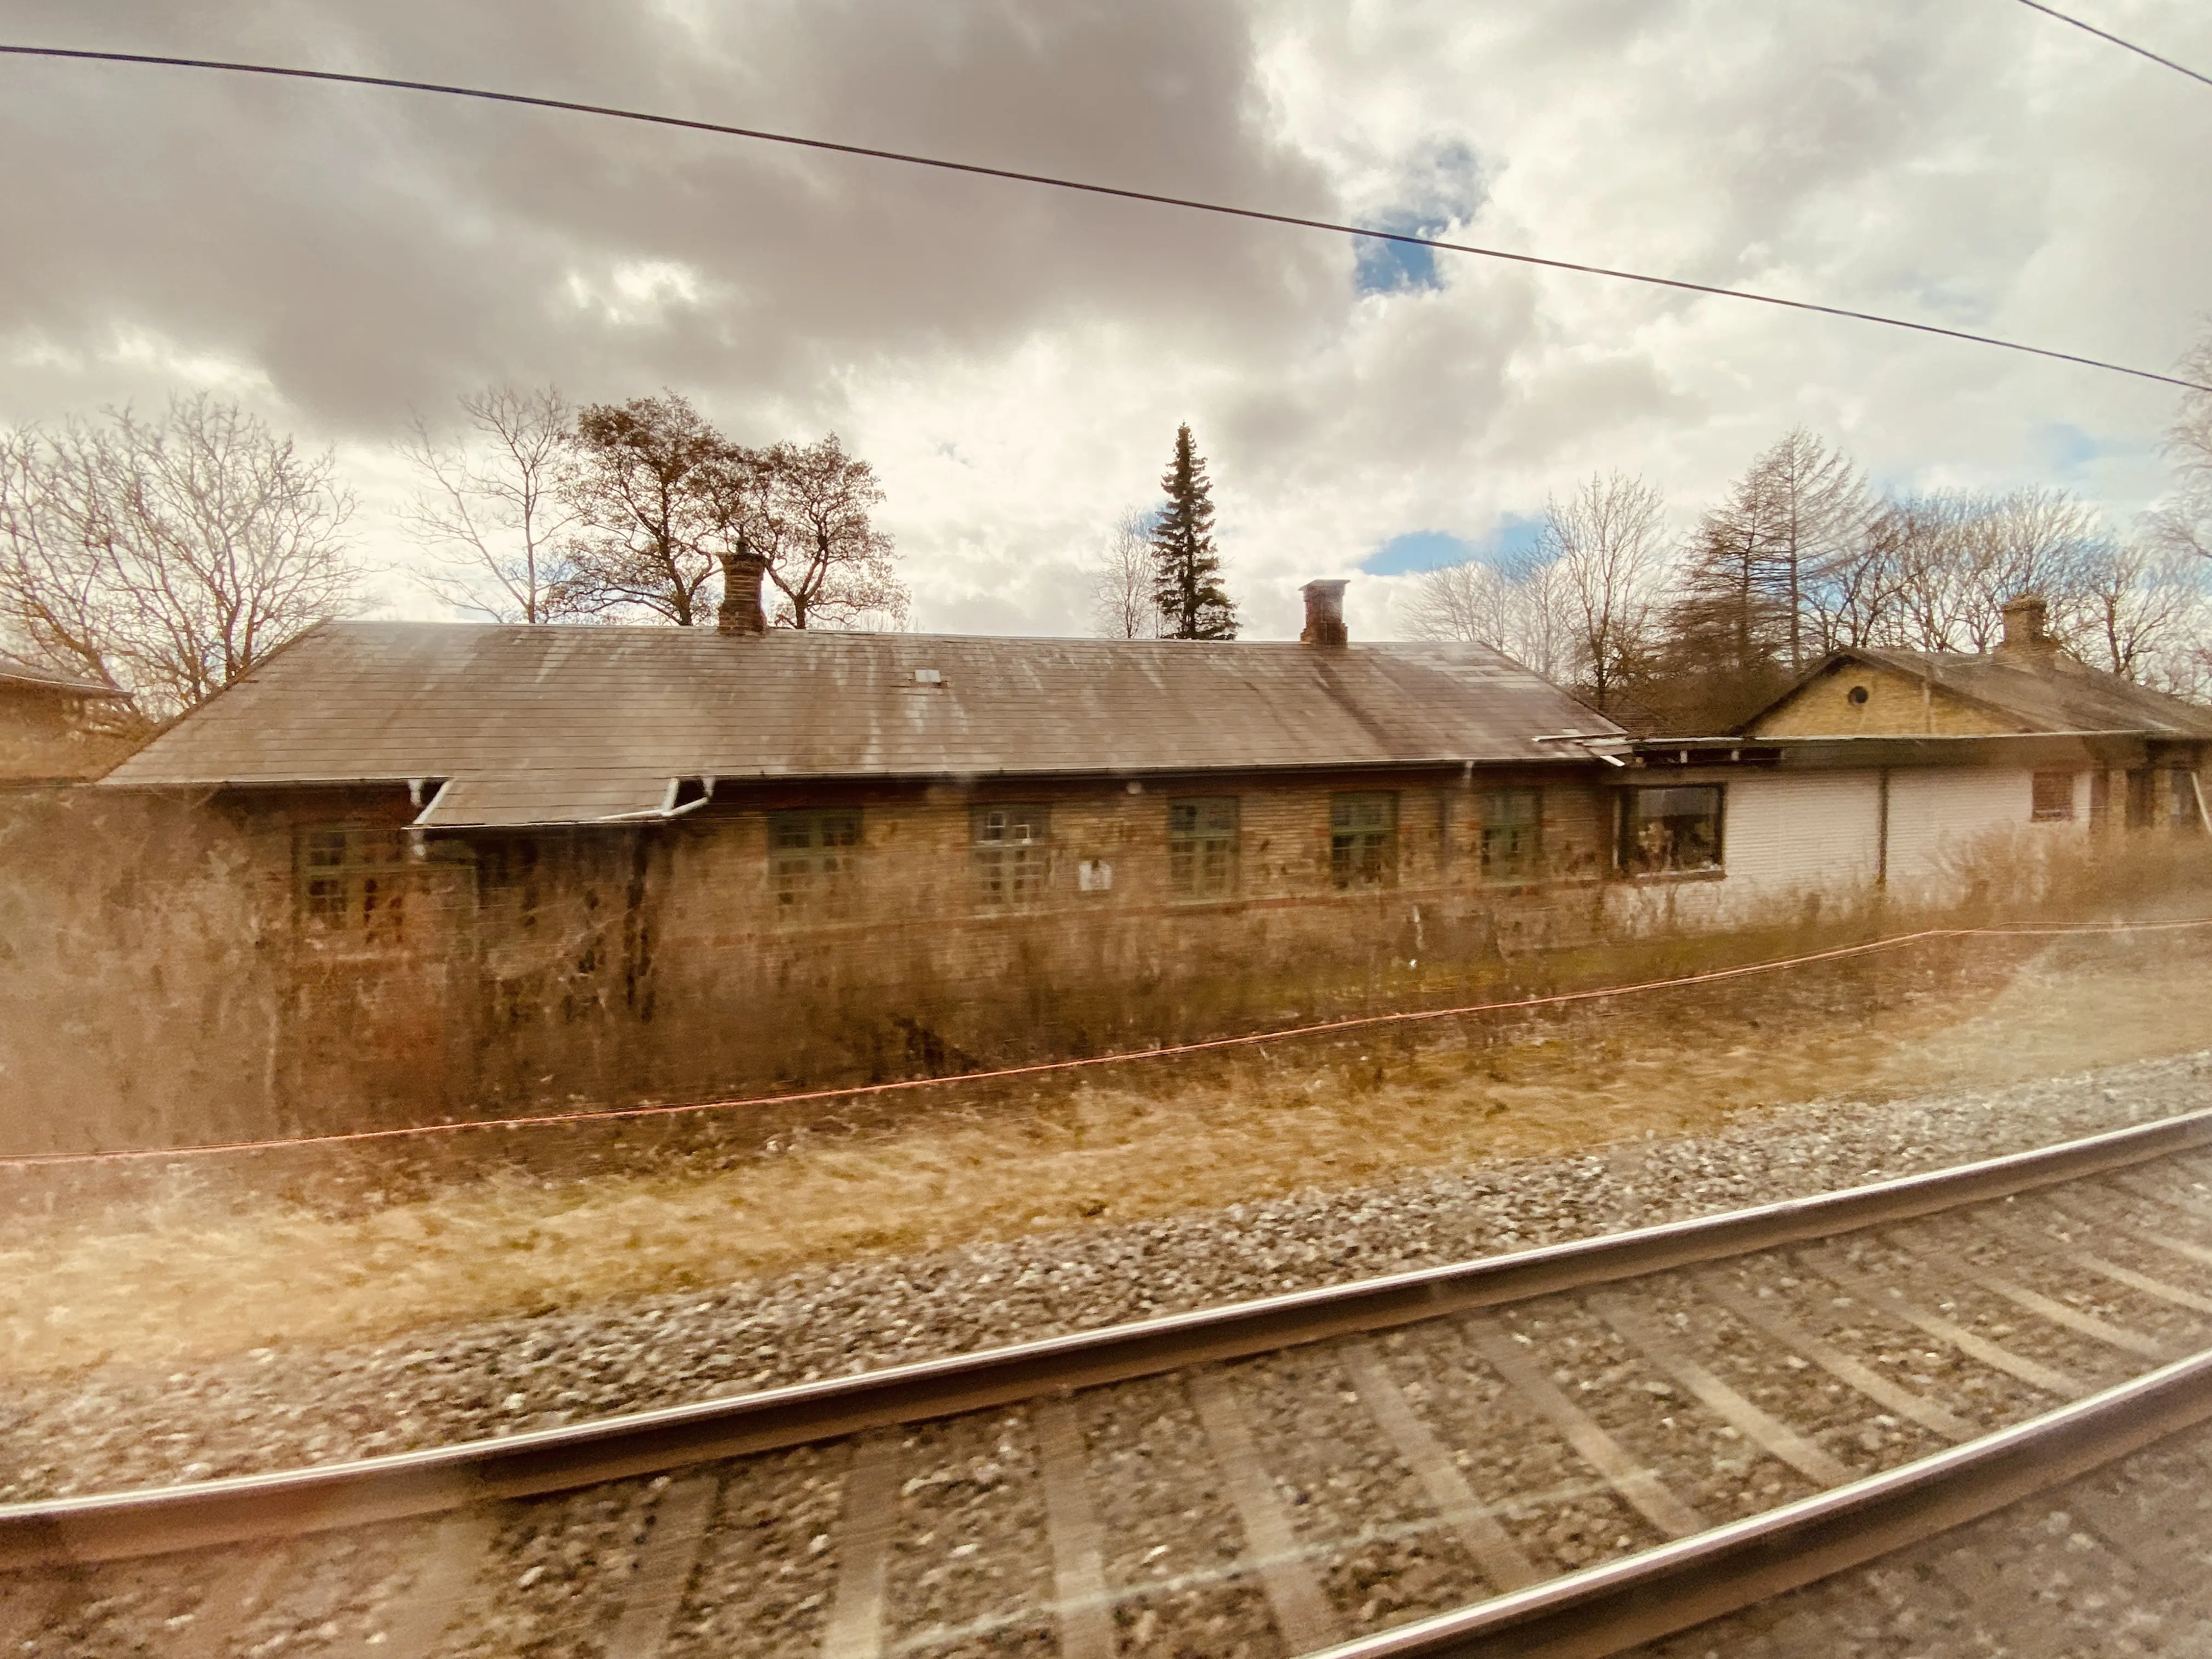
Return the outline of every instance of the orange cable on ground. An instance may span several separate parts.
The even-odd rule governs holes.
[[[1655,981],[1459,1006],[1364,1016],[1146,1049],[973,1072],[751,1097],[489,1120],[477,1120],[252,1141],[94,1152],[31,1154],[0,1158],[0,1169],[141,1161],[414,1138],[465,1131],[565,1126],[875,1096],[897,1091],[1073,1071],[1365,1028],[1610,999],[1755,975],[1871,953],[1934,939],[1984,937],[2053,937],[2166,931],[2212,927],[2212,917],[2159,922],[1932,928],[1819,951]]]

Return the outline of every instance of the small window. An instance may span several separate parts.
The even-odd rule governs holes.
[[[1331,800],[1331,872],[1334,885],[1341,890],[1395,886],[1397,874],[1397,796],[1394,792],[1336,794]]]
[[[2185,831],[2201,828],[2195,773],[2185,768],[2172,769],[2169,776],[2171,794],[2170,823],[2174,830]]]
[[[409,865],[404,830],[352,826],[319,826],[301,831],[295,852],[301,915],[317,930],[394,941],[402,934],[406,891],[415,873]]]
[[[1480,860],[1482,879],[1487,882],[1513,882],[1534,879],[1540,874],[1541,857],[1541,791],[1535,787],[1492,790],[1482,796]]]
[[[2126,772],[2126,792],[2125,823],[2130,830],[2147,829],[2152,826],[2154,816],[2155,773],[2148,769],[2135,769]]]
[[[1048,819],[1043,805],[1014,805],[976,808],[972,816],[974,858],[979,907],[988,909],[1019,908],[1042,902],[1049,873]]]
[[[2075,775],[2066,772],[2037,772],[2033,776],[2031,817],[2034,822],[2060,822],[2071,820],[2074,816]]]
[[[777,811],[768,815],[770,882],[779,917],[787,920],[844,917],[854,913],[861,837],[860,814],[857,809]]]
[[[1625,790],[1620,809],[1619,866],[1624,872],[1633,875],[1719,870],[1722,866],[1722,788],[1718,786],[1671,786]]]
[[[1225,898],[1235,895],[1237,883],[1239,801],[1235,796],[1170,801],[1169,805],[1170,890],[1174,897],[1189,899]]]

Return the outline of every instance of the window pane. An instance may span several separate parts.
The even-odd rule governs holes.
[[[1334,795],[1331,804],[1331,874],[1334,884],[1341,889],[1389,886],[1395,883],[1397,796],[1389,792]]]
[[[1376,793],[1338,794],[1332,799],[1332,829],[1372,830],[1395,829],[1397,799],[1395,793]]]
[[[860,813],[855,808],[772,813],[769,823],[770,884],[780,915],[790,920],[836,918],[851,915],[854,908],[860,830]]]
[[[1041,902],[1049,885],[1048,810],[1042,805],[1009,805],[975,808],[972,818],[977,903],[983,908],[1013,908]]]
[[[1171,896],[1182,898],[1221,898],[1235,892],[1239,804],[1237,797],[1216,797],[1170,802],[1169,810],[1169,874]]]
[[[381,942],[394,942],[399,934],[405,890],[416,873],[409,866],[409,842],[404,830],[365,826],[323,826],[301,830],[295,845],[299,914],[321,932],[373,935]]]
[[[1482,798],[1481,871],[1485,880],[1507,881],[1531,879],[1540,872],[1541,830],[1540,790],[1531,787],[1487,791]]]
[[[2074,774],[2063,772],[2037,772],[2033,778],[2032,798],[2032,818],[2036,821],[2069,821],[2073,816]]]
[[[1718,869],[1721,866],[1721,789],[1717,786],[1670,786],[1625,791],[1621,810],[1620,868],[1632,874]]]

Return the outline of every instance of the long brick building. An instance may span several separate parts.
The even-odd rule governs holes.
[[[1352,985],[1381,994],[1465,960],[1591,935],[1612,864],[1613,723],[1486,647],[1350,644],[1340,621],[1340,583],[1315,583],[1302,642],[1093,641],[828,634],[724,629],[331,623],[308,634],[118,769],[104,788],[191,793],[242,838],[271,940],[292,962],[280,1068],[288,1096],[336,1091],[472,1112],[546,1098],[694,1093],[780,1080],[894,1074],[997,1054],[1100,1048],[1293,1016]]]
[[[2018,608],[2008,646],[1987,657],[1841,653],[1737,731],[1706,738],[1638,739],[1486,647],[1351,643],[1333,582],[1310,584],[1307,632],[1298,643],[1018,640],[765,631],[740,582],[721,629],[338,623],[312,630],[89,788],[62,791],[0,824],[15,933],[69,941],[18,977],[20,1018],[0,1048],[18,1146],[145,1144],[890,1077],[1271,1026],[1332,1011],[1399,1007],[1511,977],[1534,953],[1669,931],[1760,925],[1894,898],[1942,901],[1977,860],[1982,874],[2096,833],[2201,834],[2212,713],[2087,671],[2049,644],[2032,603]]]

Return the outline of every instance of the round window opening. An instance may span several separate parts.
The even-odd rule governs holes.
[[[1856,685],[1851,687],[1848,694],[1848,702],[1856,706],[1863,706],[1869,701],[1869,690],[1865,685]]]

